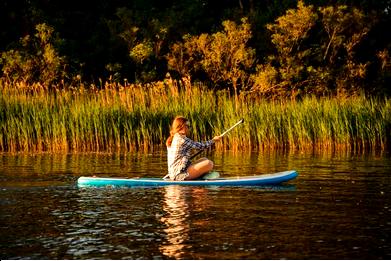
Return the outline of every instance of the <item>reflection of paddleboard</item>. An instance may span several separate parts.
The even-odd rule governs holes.
[[[79,187],[100,186],[125,186],[129,187],[138,186],[162,186],[171,185],[214,186],[252,186],[273,185],[282,183],[296,178],[298,175],[297,171],[292,170],[277,173],[254,176],[233,177],[223,178],[206,179],[200,180],[178,181],[165,180],[161,178],[109,178],[87,177],[80,177],[77,182]]]

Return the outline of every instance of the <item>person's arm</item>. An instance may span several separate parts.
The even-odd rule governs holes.
[[[216,137],[211,140],[203,142],[198,142],[194,141],[187,137],[183,137],[184,139],[184,144],[187,148],[188,147],[195,149],[199,149],[200,150],[205,149],[211,146],[215,143],[214,142],[218,140]]]

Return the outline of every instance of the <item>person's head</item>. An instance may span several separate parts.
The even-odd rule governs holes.
[[[170,131],[170,137],[167,139],[166,144],[167,147],[170,147],[172,142],[173,136],[177,133],[184,135],[188,135],[189,133],[190,127],[188,119],[182,116],[177,116],[173,121]]]

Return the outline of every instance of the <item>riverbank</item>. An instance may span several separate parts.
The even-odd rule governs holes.
[[[193,138],[199,140],[205,140],[219,134],[243,117],[246,123],[231,132],[215,149],[222,150],[226,149],[241,150],[279,148],[304,149],[316,148],[321,149],[328,148],[361,150],[372,149],[385,149],[389,146],[391,125],[391,101],[387,99],[379,99],[360,97],[339,99],[307,97],[300,101],[270,101],[240,97],[238,103],[226,92],[215,92],[200,86],[178,90],[177,86],[159,82],[152,85],[131,85],[105,84],[103,89],[92,86],[87,89],[82,86],[49,92],[24,86],[0,86],[0,152],[33,151],[65,151],[148,150],[156,146],[163,146],[169,134],[169,125],[175,115],[182,115],[189,118],[192,126]]]

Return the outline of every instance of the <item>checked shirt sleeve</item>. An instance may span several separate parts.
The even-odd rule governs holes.
[[[213,140],[211,140],[204,142],[197,142],[192,140],[187,137],[183,137],[184,141],[183,145],[188,149],[199,149],[199,150],[208,148],[209,147],[214,143]]]

